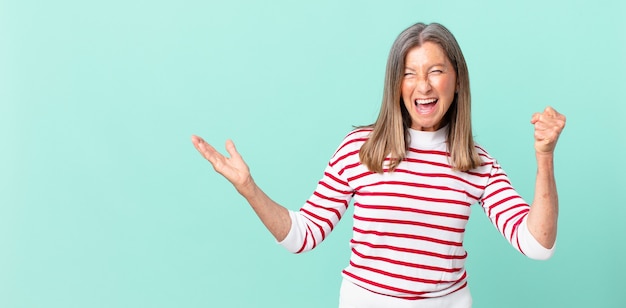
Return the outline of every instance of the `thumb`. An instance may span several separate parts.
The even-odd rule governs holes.
[[[241,159],[241,156],[237,151],[233,141],[229,139],[228,139],[225,146],[227,151],[231,157],[232,158],[236,158]]]
[[[537,113],[537,112],[533,114],[530,122],[532,124],[534,124],[539,121],[541,117],[541,113]]]

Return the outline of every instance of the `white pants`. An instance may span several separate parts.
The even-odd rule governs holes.
[[[340,293],[339,308],[386,308],[390,307],[397,308],[439,308],[443,307],[448,308],[471,308],[472,304],[472,299],[468,286],[462,289],[446,296],[416,300],[409,300],[378,294],[365,289],[358,286],[349,281],[344,278],[341,285]]]

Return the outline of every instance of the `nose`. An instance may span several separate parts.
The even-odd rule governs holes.
[[[420,93],[423,94],[427,94],[432,88],[430,81],[427,76],[425,76],[421,78],[418,78],[416,86],[416,90]]]

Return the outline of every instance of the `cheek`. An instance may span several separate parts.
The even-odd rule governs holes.
[[[438,80],[436,85],[435,87],[437,88],[440,95],[444,95],[452,99],[454,96],[456,88],[456,82],[455,78],[443,78],[439,80]]]
[[[401,90],[402,96],[406,96],[406,95],[411,93],[412,91],[412,89],[411,82],[404,80],[401,85]]]
[[[410,101],[411,96],[413,91],[411,86],[410,83],[405,81],[405,82],[402,83],[401,90],[401,94],[402,98],[405,102]]]

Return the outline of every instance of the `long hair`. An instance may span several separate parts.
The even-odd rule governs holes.
[[[472,135],[471,120],[471,100],[468,69],[464,57],[456,40],[449,30],[442,25],[437,23],[426,24],[422,23],[417,23],[403,31],[396,39],[391,48],[387,62],[382,103],[378,118],[375,123],[369,126],[373,129],[368,140],[361,148],[359,155],[361,161],[371,172],[383,173],[385,158],[390,157],[387,167],[390,172],[394,171],[406,156],[410,142],[409,131],[411,124],[411,118],[404,104],[401,93],[401,87],[404,75],[406,54],[413,48],[421,46],[425,42],[437,43],[443,50],[455,69],[458,86],[458,91],[448,111],[442,120],[449,124],[447,143],[449,155],[449,161],[453,169],[461,171],[467,171],[477,167],[481,164],[481,160],[476,151]]]

